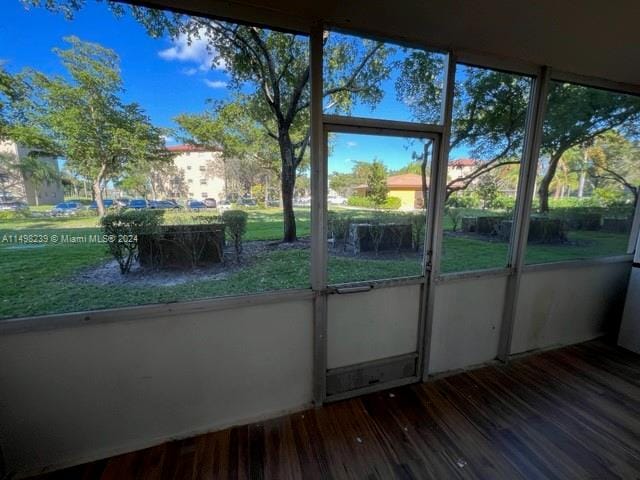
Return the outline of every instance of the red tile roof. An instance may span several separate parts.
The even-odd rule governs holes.
[[[394,188],[415,188],[422,189],[422,179],[421,175],[408,173],[409,174],[403,174],[391,176],[387,177],[387,187],[391,189]],[[427,180],[427,186],[429,183],[428,178]]]
[[[199,146],[187,144],[179,145],[170,146],[166,147],[168,151],[180,153],[185,152],[207,152],[211,151],[216,152],[223,150],[219,147],[209,147]]]
[[[479,162],[478,160],[467,158],[460,158],[462,159],[457,159],[450,162],[449,166],[452,167],[460,167],[458,168],[467,167],[471,167],[476,166]]]

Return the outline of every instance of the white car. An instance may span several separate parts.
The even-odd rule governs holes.
[[[232,207],[231,203],[229,201],[225,200],[218,202],[217,205],[218,210],[223,211],[230,210]]]
[[[339,195],[330,195],[327,197],[327,201],[329,204],[336,205],[346,205],[347,201],[347,199],[346,198]]]

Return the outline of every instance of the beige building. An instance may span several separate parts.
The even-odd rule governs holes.
[[[163,189],[167,197],[176,198],[190,198],[200,200],[207,198],[213,198],[217,200],[223,200],[225,193],[224,166],[221,149],[199,147],[191,145],[178,145],[167,147],[169,151],[175,154],[171,171],[169,175],[165,175]]]
[[[23,147],[12,141],[1,141],[0,146],[0,200],[19,200],[27,202],[30,206],[44,204],[55,204],[64,201],[64,192],[62,184],[59,180],[53,181],[36,182],[18,168],[19,162],[29,154],[30,149]],[[49,164],[55,171],[59,171],[57,160],[52,157],[40,157],[39,160]]]
[[[448,164],[448,175],[450,179],[457,179],[466,177],[471,174],[476,170],[480,163],[478,160],[467,158],[463,158],[459,159],[453,160]]]

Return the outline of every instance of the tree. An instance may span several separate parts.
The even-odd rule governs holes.
[[[212,102],[212,108],[200,114],[181,114],[174,119],[180,128],[181,138],[187,143],[214,148],[223,148],[224,171],[212,173],[224,174],[226,195],[238,196],[249,193],[253,185],[260,181],[270,182],[273,176],[279,177],[280,167],[279,153],[277,149],[277,144],[253,118],[248,112],[249,106],[243,96],[239,96],[232,102]]]
[[[589,175],[604,184],[617,186],[629,192],[633,196],[634,206],[637,202],[640,191],[640,142],[628,140],[617,132],[608,132],[597,137],[590,149],[590,160]]]
[[[131,10],[133,16],[156,38],[167,34],[173,38],[183,37],[189,42],[206,38],[214,65],[226,64],[231,80],[230,86],[239,92],[249,90],[247,101],[252,117],[277,144],[280,160],[280,176],[284,226],[283,241],[288,242],[296,241],[296,227],[293,200],[297,170],[307,154],[310,140],[309,123],[310,90],[309,85],[310,73],[308,41],[306,37],[249,26],[133,6]],[[368,40],[350,39],[344,36],[326,33],[325,37],[324,96],[326,107],[342,112],[349,112],[355,101],[374,104],[382,98],[381,82],[387,78],[392,67],[386,60],[391,50],[382,43]],[[22,0],[28,6],[42,6],[70,17],[85,4],[85,0]],[[117,14],[124,14],[124,6],[110,1],[111,9]]]
[[[529,78],[479,68],[459,66],[461,74],[456,75],[450,151],[460,147],[468,147],[470,155],[482,159],[472,171],[462,177],[452,179],[447,183],[446,194],[447,199],[454,193],[466,189],[484,174],[519,162],[519,153],[522,148],[530,85]],[[441,73],[444,69],[443,56],[427,52],[414,52],[403,60],[396,86],[399,98],[408,105],[417,121],[437,122],[442,99]]]
[[[482,208],[484,209],[492,207],[499,193],[499,182],[497,177],[491,172],[480,177],[477,186],[477,192],[480,199],[482,200],[483,204]]]
[[[371,164],[371,166],[367,178],[367,196],[371,198],[376,206],[380,206],[386,201],[388,189],[386,184],[387,182],[387,174],[386,169],[383,163],[375,159]]]
[[[55,49],[72,82],[60,77],[50,78],[36,71],[31,74],[36,106],[33,110],[32,125],[38,126],[44,135],[50,139],[64,155],[70,167],[79,174],[91,180],[93,192],[99,214],[104,216],[105,210],[102,197],[102,191],[107,182],[122,175],[126,169],[132,169],[135,164],[168,157],[160,130],[152,126],[148,118],[136,103],[125,104],[119,97],[123,90],[116,53],[97,44],[84,42],[76,37],[68,37],[64,39],[70,46],[68,50]]]
[[[251,85],[255,90],[246,97],[247,110],[268,136],[277,142],[280,162],[280,176],[284,226],[283,242],[296,241],[296,226],[293,202],[297,170],[307,156],[310,137],[309,113],[310,99],[309,84],[310,70],[307,38],[263,29],[195,17],[178,19],[167,17],[162,23],[155,13],[142,19],[149,30],[156,35],[168,32],[173,35],[184,35],[189,39],[206,38],[212,50],[218,53],[215,62],[224,62],[232,79],[231,85],[238,91],[244,86]],[[343,37],[333,40],[328,34],[325,39],[326,52],[324,96],[330,108],[348,112],[356,99],[366,102],[377,102],[381,97],[380,82],[389,76],[389,67],[384,61],[389,52],[382,43],[367,41],[347,41]]]
[[[470,147],[472,154],[485,159],[470,174],[447,185],[447,197],[456,190],[464,190],[477,178],[489,171],[519,163],[524,137],[526,117],[531,81],[526,77],[479,68],[460,66],[459,71],[463,73],[456,76],[452,132],[450,150],[462,146]],[[612,130],[622,130],[640,119],[640,98],[565,83],[551,82],[548,100],[549,106],[545,118],[540,157],[548,158],[547,169],[539,184],[540,209],[544,212],[548,211],[548,200],[551,183],[555,175],[562,155],[571,148],[586,143],[602,133]],[[441,103],[442,90],[437,72],[443,68],[441,56],[425,52],[415,52],[403,62],[397,85],[398,95],[410,107],[415,119],[432,122]]]
[[[549,156],[548,168],[539,185],[540,210],[546,213],[549,209],[548,201],[551,182],[555,175],[562,156],[571,148],[591,141],[605,132],[614,131],[621,132],[640,119],[640,98],[567,83],[551,82],[547,110],[543,130],[543,140],[540,153]]]

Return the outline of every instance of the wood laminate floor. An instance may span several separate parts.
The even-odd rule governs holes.
[[[248,479],[476,479],[636,479],[640,478],[640,356],[598,341],[594,341],[512,360],[508,365],[490,366],[421,384],[368,395],[268,421],[173,442],[38,477],[42,479]]]

